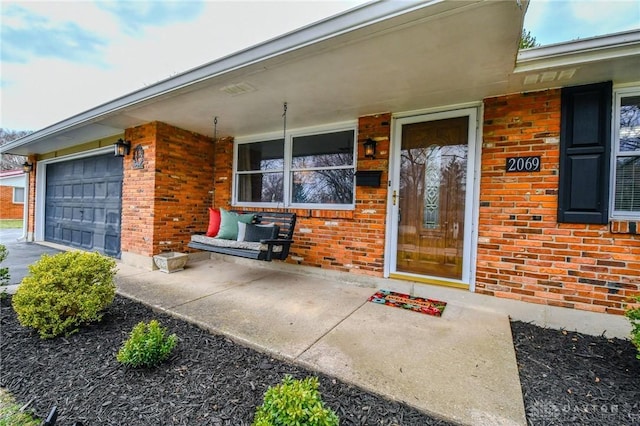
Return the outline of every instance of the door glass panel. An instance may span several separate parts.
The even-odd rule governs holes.
[[[399,215],[396,266],[396,271],[454,279],[462,279],[466,182],[468,149],[468,116],[403,125],[402,130],[399,190]]]

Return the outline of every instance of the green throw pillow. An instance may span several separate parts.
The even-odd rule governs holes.
[[[238,222],[242,222],[248,224],[253,222],[254,217],[254,213],[244,214],[239,214],[220,208],[221,222],[219,231],[216,238],[221,239],[236,240],[238,235]]]

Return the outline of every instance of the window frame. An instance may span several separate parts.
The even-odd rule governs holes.
[[[269,202],[238,202],[238,195],[239,191],[238,186],[238,177],[242,175],[249,175],[253,173],[259,173],[263,174],[268,173],[283,173],[283,185],[285,185],[286,174],[285,170],[286,166],[286,140],[283,139],[282,134],[275,134],[271,133],[262,137],[252,138],[241,142],[235,141],[233,147],[233,164],[232,199],[231,206],[254,207],[277,207],[283,205],[286,195],[283,187],[283,201]],[[275,170],[275,169],[239,171],[238,168],[238,164],[239,146],[245,144],[257,143],[274,141],[276,140],[283,140],[283,168]]]
[[[640,85],[636,84],[632,86],[621,88],[614,88],[613,94],[612,123],[612,152],[610,164],[610,219],[633,220],[640,219],[640,211],[628,212],[630,211],[620,211],[615,209],[615,198],[617,163],[617,158],[627,156],[640,157],[640,150],[636,151],[632,153],[620,151],[620,110],[622,98],[634,96],[640,96]]]
[[[25,202],[25,200],[26,192],[24,187],[13,187],[12,202],[14,204],[24,204]],[[22,200],[16,200],[16,194],[17,190],[22,190]]]
[[[331,210],[355,210],[355,198],[356,192],[355,173],[357,169],[358,137],[357,121],[344,122],[298,129],[288,130],[284,138],[283,202],[238,202],[238,176],[243,173],[238,173],[238,155],[239,145],[267,141],[277,139],[283,139],[283,133],[268,133],[236,138],[233,149],[232,192],[231,205],[235,207],[276,208]],[[292,196],[291,179],[293,171],[300,170],[292,167],[293,138],[329,133],[340,132],[342,131],[353,131],[354,138],[353,143],[353,164],[349,166],[331,167],[331,169],[353,169],[353,202],[349,204],[338,204],[292,203]],[[326,170],[329,168],[315,168],[321,170]]]

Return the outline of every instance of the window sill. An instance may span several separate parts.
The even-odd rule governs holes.
[[[253,205],[255,206],[233,206],[232,208],[249,212],[262,210],[273,211],[284,211],[294,213],[301,218],[312,218],[335,219],[345,219],[349,220],[353,219],[355,209],[351,209],[347,210],[343,209],[321,209],[299,208],[284,208],[280,207],[278,208],[271,206],[264,206],[260,207]]]
[[[609,229],[612,234],[623,234],[640,235],[640,221],[628,220],[612,219],[609,223]]]

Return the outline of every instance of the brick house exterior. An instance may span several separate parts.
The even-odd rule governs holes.
[[[475,292],[533,303],[621,315],[631,295],[640,293],[640,237],[628,232],[629,222],[613,221],[607,225],[558,224],[557,220],[560,114],[560,89],[509,95],[485,99],[482,132],[480,202]],[[205,231],[208,219],[207,207],[231,208],[231,188],[233,177],[233,137],[216,140],[157,122],[127,130],[126,135],[133,145],[143,145],[145,152],[145,169],[130,168],[132,157],[125,157],[125,176],[123,196],[123,252],[148,257],[167,250],[192,251],[186,246],[192,233]],[[386,186],[376,187],[356,187],[355,210],[292,209],[298,216],[297,230],[288,263],[329,270],[383,277],[386,211],[388,192]],[[382,170],[382,182],[387,182],[391,113],[358,118],[359,147],[357,170]],[[505,158],[519,155],[541,155],[542,164],[540,173],[505,173]],[[364,135],[377,139],[379,155],[374,159],[365,159],[362,147]]]
[[[10,171],[0,173],[0,219],[15,219],[22,220],[24,212],[24,202],[15,202],[14,198],[15,190],[24,191],[24,175],[22,171]]]
[[[345,208],[264,207],[297,213],[295,242],[285,263],[363,276],[396,278],[389,271],[395,200],[392,184],[399,142],[395,126],[403,117],[472,108],[477,132],[469,150],[477,152],[473,173],[474,188],[466,187],[477,198],[467,204],[466,240],[465,269],[469,275],[460,286],[477,293],[536,304],[609,314],[621,315],[630,297],[640,293],[640,218],[604,215],[606,220],[569,223],[564,217],[561,176],[565,171],[563,144],[563,90],[602,81],[602,73],[585,76],[583,81],[541,83],[534,74],[534,86],[527,86],[524,77],[515,73],[508,59],[504,75],[487,71],[488,86],[518,78],[517,91],[509,91],[510,87],[462,96],[457,86],[435,105],[427,105],[429,96],[413,96],[421,87],[406,88],[401,84],[391,85],[409,99],[419,99],[404,109],[372,109],[385,104],[382,94],[366,108],[354,108],[348,119],[355,124],[355,171],[381,171],[381,184],[376,187],[354,185],[354,204]],[[121,136],[144,156],[141,167],[134,167],[134,155],[123,157],[121,239],[122,261],[151,268],[153,255],[167,251],[196,252],[187,247],[192,234],[207,230],[209,207],[252,211],[259,208],[234,202],[238,139],[277,129],[280,124],[273,119],[262,126],[248,126],[244,134],[224,133],[219,137],[206,126],[189,117],[180,128],[179,117],[170,116],[162,121],[159,117],[122,129],[121,133],[89,142],[80,150],[103,149]],[[29,159],[35,166],[30,178],[29,205],[28,231],[33,238],[42,226],[42,202],[35,199],[45,188],[38,163],[52,161],[53,153],[31,154]],[[222,98],[220,116],[240,117],[229,126],[238,128],[254,118],[249,111],[257,102],[249,95]],[[526,156],[540,157],[540,170],[525,172],[506,172],[507,158]],[[504,2],[487,2],[485,19],[496,17],[494,7],[520,18],[523,12]],[[321,109],[320,102],[310,98],[301,108],[305,119]],[[375,158],[365,157],[363,143],[370,138],[378,143]],[[270,90],[287,85],[279,75],[268,81]],[[248,68],[246,78],[266,75],[268,66],[258,71]],[[371,94],[382,89],[381,79],[367,85]],[[339,109],[330,101],[321,112],[329,114]],[[443,280],[430,278],[414,280],[429,284],[443,284]],[[186,91],[180,103],[166,105],[188,108]],[[200,95],[196,95],[194,114],[203,108]],[[213,97],[229,86],[216,87],[208,92]],[[332,124],[331,122],[304,122],[308,127]],[[632,68],[613,59],[612,68]],[[374,65],[383,69],[376,46]],[[504,49],[515,49],[509,38],[505,36]],[[622,85],[640,86],[628,76]],[[470,10],[465,19],[473,20],[479,10]],[[154,117],[158,108],[153,104],[146,113]],[[494,31],[509,31],[499,26],[486,25]],[[124,110],[127,105],[117,103],[113,111]],[[417,84],[438,86],[437,82],[421,81]],[[560,65],[548,65],[563,70],[572,63]],[[457,7],[456,2],[447,2],[443,7]],[[361,10],[380,8],[384,6],[370,5]],[[511,30],[515,42],[521,33]],[[346,110],[350,99],[339,104]],[[420,17],[416,26],[428,24]],[[160,84],[158,94],[168,90]],[[326,86],[317,95],[323,99]],[[37,133],[29,141],[39,142]],[[638,61],[640,55],[626,56]],[[591,49],[588,41],[583,50]]]
[[[518,94],[485,99],[482,157],[478,259],[476,282],[476,292],[535,303],[600,312],[622,314],[624,305],[632,295],[640,292],[640,235],[629,233],[629,222],[613,221],[605,225],[559,224],[557,219],[560,124],[560,89]],[[519,155],[541,155],[543,168],[540,173],[523,173],[505,174],[505,158]]]

